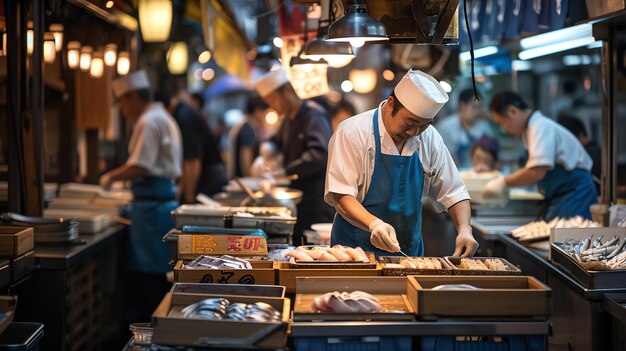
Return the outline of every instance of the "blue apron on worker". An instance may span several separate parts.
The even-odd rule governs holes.
[[[458,162],[458,166],[464,168],[471,168],[472,164],[471,159],[471,150],[473,146],[478,140],[477,138],[473,137],[467,128],[465,128],[461,122],[459,122],[463,133],[467,136],[467,143],[460,143],[457,148],[456,155]]]
[[[174,222],[170,212],[178,207],[175,185],[172,181],[164,178],[147,176],[132,181],[131,188],[134,198],[131,205],[130,216],[132,223],[130,227],[129,254],[129,269],[138,272],[157,274],[161,274],[171,270],[169,263],[169,247],[162,242],[162,238],[170,229],[174,228]]]
[[[424,179],[423,168],[417,152],[410,156],[386,155],[381,152],[381,148],[377,108],[373,118],[374,134],[376,151],[375,158],[375,164],[370,186],[362,203],[363,207],[372,214],[392,226],[396,231],[398,241],[403,252],[413,256],[423,256],[424,250],[421,232],[422,218],[422,205],[421,201]],[[363,248],[366,251],[374,252],[376,256],[399,255],[399,253],[392,253],[378,249],[371,244],[369,232],[358,228],[352,225],[339,215],[336,215],[332,229],[331,243]]]
[[[567,171],[562,165],[556,164],[554,168],[546,174],[544,178],[539,182],[539,191],[544,195],[547,202],[547,212],[544,220],[549,221],[557,216],[567,218],[578,215],[591,220],[590,206],[598,201],[595,188],[590,172],[583,169],[575,169],[571,171]]]

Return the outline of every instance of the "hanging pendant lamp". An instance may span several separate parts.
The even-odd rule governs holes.
[[[327,40],[331,41],[348,42],[355,47],[361,47],[365,42],[372,41],[385,41],[389,40],[384,25],[379,21],[367,14],[366,7],[363,0],[348,0],[346,3],[347,7],[347,11],[345,15],[340,18],[330,25]]]

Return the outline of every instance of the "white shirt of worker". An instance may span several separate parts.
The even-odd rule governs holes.
[[[336,206],[331,193],[352,195],[361,203],[369,189],[374,168],[375,141],[372,121],[375,110],[370,110],[343,121],[338,127],[331,139],[329,145],[329,156],[325,189],[325,201],[332,206]],[[417,151],[424,170],[424,183],[423,194],[429,198],[438,212],[442,212],[460,201],[469,199],[469,195],[454,163],[440,135],[434,127],[430,126],[421,134],[408,139],[402,151],[401,156],[409,156]],[[386,130],[383,123],[381,111],[378,115],[382,154],[400,155],[392,138]],[[344,218],[354,226],[360,227],[348,218]],[[379,105],[378,110],[385,103]]]
[[[179,129],[175,121],[169,115],[161,103],[151,103],[146,110],[136,122],[129,144],[129,156],[126,164],[142,167],[147,171],[147,175],[157,177],[174,180],[182,174],[181,164],[182,160],[181,138]]]
[[[590,171],[593,165],[593,161],[575,136],[564,127],[551,119],[545,116],[539,111],[534,111],[529,117],[527,129],[522,138],[525,147],[528,151],[529,157],[525,167],[529,168],[541,166],[547,166],[553,169],[556,164],[560,164],[568,171],[575,169],[582,169]]]

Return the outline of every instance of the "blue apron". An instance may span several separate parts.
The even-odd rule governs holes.
[[[590,206],[598,201],[595,188],[590,172],[583,169],[575,169],[571,171],[567,171],[562,165],[558,164],[550,171],[546,175],[538,184],[540,193],[544,194],[547,204],[547,212],[544,220],[549,221],[557,216],[567,218],[578,215],[591,220]]]
[[[129,254],[129,270],[137,272],[156,274],[162,274],[170,270],[169,259],[170,255],[168,246],[162,242],[162,238],[170,229],[174,228],[174,222],[170,212],[178,207],[178,201],[176,201],[176,190],[173,181],[157,177],[145,176],[131,182],[131,188],[134,198],[131,205],[130,216],[132,223],[130,227]]]
[[[422,218],[422,197],[424,177],[422,165],[417,152],[410,156],[386,155],[381,152],[378,113],[378,108],[373,117],[373,122],[376,152],[375,157],[375,164],[370,186],[362,203],[365,209],[375,216],[394,227],[402,251],[411,256],[423,256],[424,250],[421,232]],[[336,215],[332,229],[331,240],[332,245],[338,244],[354,247],[360,246],[363,250],[373,252],[376,256],[401,255],[377,249],[370,243],[370,233],[352,225],[339,215]]]

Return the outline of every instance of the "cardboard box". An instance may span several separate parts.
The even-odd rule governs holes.
[[[168,292],[152,316],[152,323],[154,330],[152,342],[158,345],[169,345],[197,347],[244,348],[275,349],[285,348],[287,338],[290,314],[290,299],[284,298],[229,296],[228,298],[231,303],[238,302],[247,303],[264,302],[270,304],[281,313],[281,322],[253,322],[230,320],[221,320],[195,319],[182,317],[180,310],[189,305],[213,296],[210,295],[174,293]]]
[[[16,258],[34,249],[34,233],[33,228],[28,227],[6,226],[0,226],[0,258]]]
[[[178,259],[189,260],[194,259],[200,255],[209,255],[213,256],[220,255],[245,256],[267,256],[268,251],[266,239],[258,236],[220,235],[196,235],[178,234]]]
[[[406,297],[407,288],[406,277],[381,277],[301,277],[296,279],[296,292],[293,317],[294,321],[315,321],[319,320],[330,321],[415,321],[415,315],[414,310]],[[316,312],[312,310],[311,306],[314,299],[319,296],[333,291],[344,292],[363,291],[372,295],[378,299],[383,311],[377,312],[344,313],[324,312]]]
[[[295,269],[289,268],[290,265],[287,261],[279,264],[277,283],[278,285],[285,286],[287,292],[296,292],[296,277],[343,277],[366,276],[372,277],[382,275],[381,271],[382,271],[380,264],[376,264],[376,268],[360,269],[343,269],[329,268],[307,269],[301,268]]]
[[[420,319],[457,318],[508,318],[512,319],[527,318],[534,318],[545,319],[550,315],[551,307],[551,289],[533,277],[525,276],[409,276],[407,282],[407,292],[408,298]],[[458,284],[467,284],[480,288],[476,290],[432,290],[435,286],[444,285],[456,285]]]
[[[179,260],[174,268],[174,278],[175,282],[201,283],[242,284],[250,284],[273,285],[276,283],[276,273],[277,265],[272,261],[249,261],[254,269],[184,269],[182,264],[190,262],[187,260]]]

